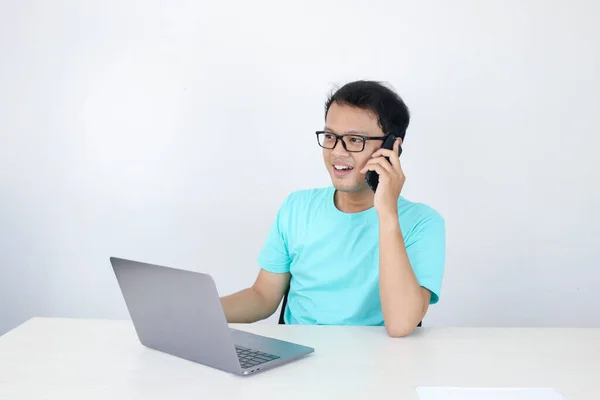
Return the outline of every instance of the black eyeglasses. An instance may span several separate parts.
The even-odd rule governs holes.
[[[353,134],[348,134],[338,135],[330,132],[322,131],[317,131],[316,134],[318,143],[322,148],[329,149],[334,149],[340,139],[345,150],[349,152],[359,152],[363,151],[367,140],[385,140],[387,136],[372,137]]]

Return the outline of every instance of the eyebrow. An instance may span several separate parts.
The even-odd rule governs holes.
[[[344,132],[344,134],[351,134],[363,136],[369,136],[367,132],[361,131],[352,130]],[[336,133],[334,130],[326,126],[325,126],[324,130],[332,133]]]

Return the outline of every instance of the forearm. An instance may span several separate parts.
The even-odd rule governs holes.
[[[277,310],[272,308],[260,293],[252,287],[248,288],[221,298],[221,301],[228,323],[251,323],[265,319],[272,315]]]
[[[407,335],[416,327],[423,317],[427,307],[423,294],[423,290],[417,280],[410,263],[397,215],[391,215],[385,218],[380,218],[379,227],[379,269],[380,299],[385,323],[388,333],[394,337]]]

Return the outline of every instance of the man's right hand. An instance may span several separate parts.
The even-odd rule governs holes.
[[[261,269],[254,283],[251,287],[221,298],[222,304],[228,323],[252,323],[270,317],[277,309],[289,287],[290,277],[290,273],[274,273]]]

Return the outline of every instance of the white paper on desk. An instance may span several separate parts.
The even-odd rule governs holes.
[[[417,391],[421,400],[566,400],[562,395],[553,389],[541,389],[501,388],[469,388],[447,387],[418,387]]]

